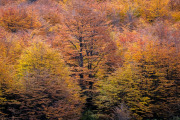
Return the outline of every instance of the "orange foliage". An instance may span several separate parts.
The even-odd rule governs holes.
[[[23,30],[39,28],[41,25],[37,18],[38,17],[34,17],[32,12],[26,11],[26,9],[18,7],[19,6],[10,6],[6,7],[2,7],[0,10],[1,11],[0,18],[1,16],[0,21],[0,26],[4,27],[7,30],[13,32],[17,32],[19,30]]]

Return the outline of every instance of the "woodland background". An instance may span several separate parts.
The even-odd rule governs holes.
[[[180,51],[180,21],[180,0],[0,0],[0,119],[5,120],[93,120],[176,120],[180,120]]]

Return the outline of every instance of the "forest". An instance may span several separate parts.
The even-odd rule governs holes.
[[[0,120],[180,120],[180,0],[0,0]]]

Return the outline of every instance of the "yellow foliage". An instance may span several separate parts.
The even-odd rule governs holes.
[[[51,75],[52,79],[56,79],[59,78],[58,81],[59,84],[63,84],[73,93],[74,97],[74,99],[78,99],[79,95],[78,91],[81,89],[77,87],[77,81],[74,81],[70,79],[69,74],[70,74],[67,66],[66,66],[62,57],[58,51],[52,48],[43,42],[38,42],[40,41],[35,40],[31,45],[30,47],[24,50],[19,60],[18,61],[18,65],[16,66],[17,70],[17,75],[16,75],[20,81],[19,81],[21,85],[25,83],[23,82],[27,82],[23,80],[26,75],[29,74],[38,74],[37,71],[41,72],[39,74],[43,74],[41,73],[46,72]]]
[[[176,12],[175,10],[175,12],[171,12],[171,15],[175,21],[180,21],[180,11]]]
[[[143,17],[145,17],[147,20],[151,22],[152,21],[153,21],[157,18],[161,17],[168,16],[168,6],[169,0],[150,0],[146,1],[140,3],[142,13],[141,13]]]
[[[67,73],[65,72],[64,71],[66,71],[64,67],[63,61],[59,53],[54,51],[55,50],[48,48],[50,47],[42,42],[35,42],[31,44],[33,45],[32,46],[25,50],[19,61],[19,65],[20,70],[19,72],[23,74],[24,71],[29,72],[33,72],[34,69],[43,69],[41,70],[45,69],[43,68],[50,69],[53,74],[58,74],[56,73],[60,72],[62,76],[67,76]],[[63,69],[65,70],[63,71],[60,70]]]

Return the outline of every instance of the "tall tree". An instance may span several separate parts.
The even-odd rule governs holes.
[[[110,67],[113,63],[111,58],[110,55],[113,56],[113,52],[115,48],[113,41],[110,38],[108,28],[108,24],[105,17],[102,13],[95,11],[95,9],[91,8],[89,3],[82,1],[75,1],[71,3],[73,4],[67,7],[69,11],[65,13],[66,16],[64,21],[67,32],[67,35],[64,41],[63,41],[66,48],[66,49],[61,50],[64,51],[65,58],[67,62],[71,67],[74,74],[73,76],[79,79],[79,83],[84,93],[88,96],[87,101],[87,105],[89,108],[92,104],[92,99],[94,83],[96,82],[96,74],[98,70],[103,68],[105,73],[106,72],[112,70]]]

